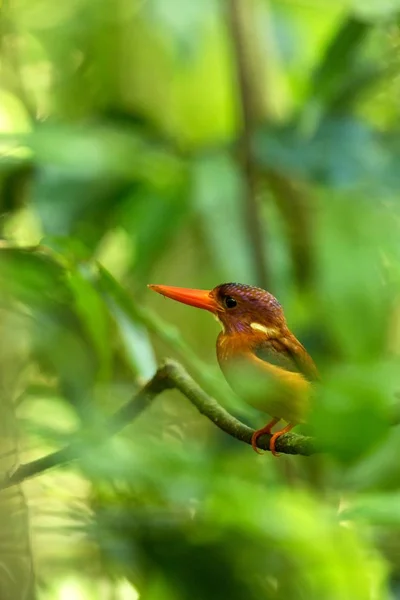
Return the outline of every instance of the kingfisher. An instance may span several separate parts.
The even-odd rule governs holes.
[[[223,327],[217,338],[216,346],[217,358],[221,369],[230,386],[246,402],[257,409],[270,415],[271,419],[266,425],[253,433],[251,443],[254,450],[258,453],[257,440],[263,434],[271,435],[269,449],[276,456],[275,446],[277,439],[298,424],[305,422],[310,402],[312,382],[318,380],[318,370],[313,360],[304,347],[288,328],[282,307],[276,298],[268,292],[260,288],[238,283],[224,283],[211,290],[203,290],[160,285],[148,285],[149,288],[170,299],[211,312]],[[272,434],[272,428],[282,420],[288,424]]]

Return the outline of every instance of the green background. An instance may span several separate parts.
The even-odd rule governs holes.
[[[3,473],[66,445],[77,431],[83,431],[82,459],[51,471],[0,494],[0,592],[3,599],[76,600],[263,600],[382,600],[400,598],[400,432],[392,423],[399,396],[400,309],[400,127],[399,0],[204,0],[200,2],[179,0],[2,0],[0,7],[0,309],[1,469]],[[242,403],[230,390],[216,366],[215,343],[218,327],[209,314],[163,299],[146,288],[153,283],[209,289],[228,280],[260,285],[279,297],[290,326],[316,360],[322,375],[309,423],[302,429],[320,439],[329,451],[315,457],[256,455],[250,447],[224,434],[177,392],[163,392],[139,418],[114,437],[107,434],[107,420],[154,372],[163,356],[177,358],[203,387],[244,423],[260,427],[266,418]]]

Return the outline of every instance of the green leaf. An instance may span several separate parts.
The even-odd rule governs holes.
[[[354,17],[350,17],[345,19],[327,47],[321,60],[312,77],[310,89],[310,97],[318,98],[321,101],[324,109],[329,104],[336,95],[341,87],[344,79],[347,79],[349,73],[352,69],[359,52],[362,43],[371,29],[371,25]]]
[[[111,356],[112,352],[110,342],[110,327],[107,308],[102,297],[92,285],[88,271],[88,267],[82,266],[80,272],[77,268],[69,273],[68,283],[73,295],[73,305],[85,331],[89,338],[97,356],[99,367],[99,378],[105,380],[109,379],[111,372]]]
[[[148,280],[150,272],[154,266],[168,249],[182,227],[184,220],[188,218],[190,206],[186,197],[186,183],[183,178],[180,183],[168,190],[157,190],[150,186],[141,186],[126,196],[118,212],[117,219],[131,237],[133,245],[133,267],[137,284],[145,286]]]
[[[347,365],[323,372],[323,384],[315,389],[315,398],[309,416],[309,422],[313,432],[319,444],[343,463],[348,464],[352,463],[379,446],[388,436],[390,425],[390,411],[391,399],[389,391],[384,387],[388,379],[388,369],[379,369],[378,363],[352,366]]]
[[[157,369],[157,365],[154,352],[149,335],[145,327],[131,319],[128,313],[115,303],[111,303],[111,311],[117,323],[120,335],[123,341],[127,357],[131,365],[141,378],[145,380],[149,379]]]

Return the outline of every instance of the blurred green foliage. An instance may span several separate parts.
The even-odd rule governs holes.
[[[392,408],[399,402],[400,316],[399,98],[400,86],[400,2],[377,0],[247,0],[205,0],[196,3],[179,0],[72,0],[63,4],[48,0],[1,0],[0,201],[1,361],[2,417],[1,435],[2,473],[16,465],[16,418],[19,429],[20,460],[26,462],[60,447],[89,423],[105,437],[107,419],[154,372],[160,358],[170,354],[181,360],[198,382],[234,413],[254,427],[265,419],[234,396],[218,371],[214,354],[216,323],[200,312],[162,299],[147,291],[147,282],[209,288],[228,280],[265,285],[282,301],[290,325],[316,359],[322,374],[307,430],[324,443],[329,452],[313,458],[256,456],[249,447],[221,433],[176,392],[166,392],[123,433],[90,450],[93,440],[89,435],[82,460],[24,483],[24,497],[2,492],[0,566],[19,591],[0,581],[1,597],[52,599],[146,600],[229,599],[380,600],[400,598],[399,429],[391,424]],[[30,580],[29,538],[37,583]],[[262,274],[257,238],[267,267]],[[244,86],[240,76],[241,57],[246,71]]]

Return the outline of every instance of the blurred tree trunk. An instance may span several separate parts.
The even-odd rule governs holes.
[[[26,501],[20,486],[14,486],[0,493],[0,600],[31,600],[35,597],[34,590],[33,564],[30,545],[28,510]],[[18,466],[18,434],[15,410],[15,400],[21,391],[26,373],[28,350],[27,336],[23,328],[22,317],[8,310],[0,310],[0,397],[1,407],[0,430],[0,467],[2,476]]]

